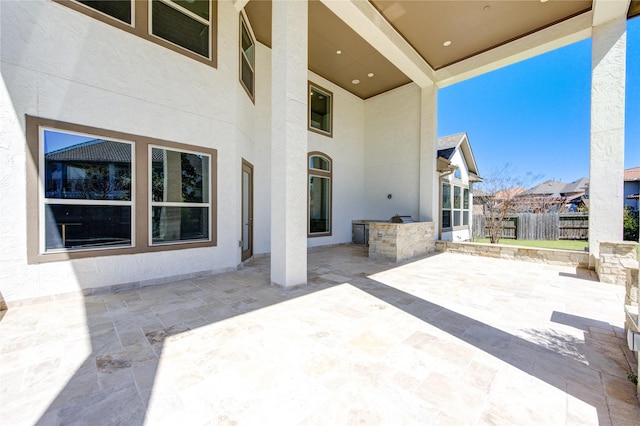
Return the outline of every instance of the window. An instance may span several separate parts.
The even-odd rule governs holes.
[[[442,204],[441,208],[442,218],[442,229],[452,229],[468,227],[469,225],[470,193],[469,189],[457,185],[453,185],[448,182],[443,182],[442,187]]]
[[[453,186],[454,193],[453,200],[453,227],[460,227],[461,215],[461,188],[458,186]]]
[[[161,38],[191,51],[205,58],[209,58],[210,18],[210,0],[152,0],[150,4],[151,8],[150,33]]]
[[[442,228],[446,229],[451,227],[451,186],[447,183],[443,183],[442,188]]]
[[[32,263],[88,257],[158,251],[194,247],[216,246],[215,173],[217,151],[128,134],[27,116],[27,140],[31,154],[28,172],[28,262]]]
[[[138,1],[126,0],[54,0],[60,3],[82,13],[166,47],[202,62],[216,67],[216,35],[214,26],[216,17],[217,0],[142,0]]]
[[[331,212],[332,190],[332,161],[329,157],[322,153],[313,152],[309,154],[308,179],[309,179],[308,228],[308,237],[331,236]]]
[[[308,126],[309,130],[332,137],[332,99],[333,95],[329,91],[309,82],[309,98],[308,102],[309,106],[308,121],[309,121]]]
[[[468,188],[464,188],[463,191],[463,211],[462,209],[463,220],[462,225],[464,226],[468,226],[469,224],[469,213],[470,201],[469,199],[470,193]]]
[[[240,39],[240,81],[242,85],[251,99],[254,100],[254,92],[255,78],[254,74],[255,58],[255,43],[241,14],[240,25],[241,30]]]
[[[79,2],[102,13],[112,17],[128,24],[132,24],[132,18],[133,12],[132,10],[133,4],[132,0],[76,0]]]
[[[209,216],[210,204],[209,183],[210,156],[198,153],[190,153],[156,147],[150,147],[151,151],[150,159],[151,163],[151,207],[150,216],[152,244],[157,244],[193,240],[206,240],[209,236]]]
[[[40,210],[40,223],[44,224],[40,238],[42,252],[126,246],[131,246],[133,236],[132,203],[134,186],[132,168],[134,152],[132,142],[106,139],[93,135],[65,132],[43,127],[40,130],[42,163],[39,170],[42,182],[43,193]]]

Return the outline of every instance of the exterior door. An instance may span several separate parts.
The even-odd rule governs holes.
[[[242,226],[242,261],[245,261],[253,255],[253,166],[243,159],[242,162],[242,216],[241,220]]]

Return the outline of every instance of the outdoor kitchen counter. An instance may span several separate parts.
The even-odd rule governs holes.
[[[362,221],[369,225],[369,257],[375,259],[383,259],[397,262],[409,259],[435,251],[435,224],[430,222],[392,223],[385,221]]]

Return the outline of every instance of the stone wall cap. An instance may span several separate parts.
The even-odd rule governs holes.
[[[627,269],[634,270],[640,270],[640,261],[631,259],[625,258],[622,259],[620,259],[620,262],[623,267]]]
[[[622,241],[614,242],[602,241],[598,244],[602,245],[619,246],[625,246],[634,247],[639,244],[637,242],[629,241]]]

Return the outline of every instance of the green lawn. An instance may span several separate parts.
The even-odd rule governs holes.
[[[584,251],[586,246],[588,248],[588,242],[583,240],[557,240],[553,241],[525,240],[501,239],[498,244],[512,245],[517,246],[535,247],[555,249],[573,250]],[[482,239],[475,239],[473,242],[489,244],[489,240],[487,237]]]

